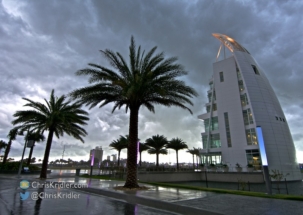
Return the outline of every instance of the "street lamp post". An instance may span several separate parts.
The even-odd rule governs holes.
[[[64,144],[63,150],[61,162],[60,171],[61,173],[63,161],[65,149],[65,145]]]
[[[137,172],[137,177],[136,177],[138,181],[138,168],[139,158],[138,160],[140,151],[139,146],[140,148],[140,143],[138,140],[137,143],[137,169],[136,174]]]
[[[91,178],[92,174],[94,163],[95,150],[92,150],[91,159],[91,165],[90,176]]]

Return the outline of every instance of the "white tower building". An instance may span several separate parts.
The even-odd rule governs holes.
[[[207,91],[209,100],[206,106],[206,112],[197,118],[204,120],[205,131],[202,135],[203,148],[201,152],[202,163],[223,163],[233,167],[238,163],[244,168],[247,164],[252,164],[257,172],[262,169],[260,150],[256,128],[260,126],[262,128],[265,147],[268,163],[269,170],[277,169],[285,174],[288,173],[287,180],[301,180],[301,175],[298,164],[296,160],[296,152],[287,121],[279,102],[264,72],[259,66],[247,50],[233,39],[225,35],[219,34],[213,34],[213,36],[222,42],[217,57],[217,61],[222,47],[224,50],[224,59],[213,64],[213,77],[209,80],[210,90]],[[225,58],[225,46],[233,54],[229,57]]]

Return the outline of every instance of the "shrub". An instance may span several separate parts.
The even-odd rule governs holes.
[[[0,166],[0,170],[6,170],[17,171],[19,170],[20,162],[7,162],[3,165],[1,162]],[[40,168],[34,165],[29,165],[29,170],[32,171],[36,171],[40,169]],[[25,162],[24,164],[23,162],[22,167],[26,167],[27,166]]]

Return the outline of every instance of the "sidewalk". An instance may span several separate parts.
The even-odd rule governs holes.
[[[162,214],[166,215],[175,214],[220,214],[235,215],[264,214],[268,215],[272,214],[279,215],[289,214],[296,215],[303,215],[303,203],[299,201],[280,200],[232,195],[226,194],[220,194],[209,192],[188,190],[175,188],[166,188],[158,186],[144,185],[151,188],[149,190],[131,191],[126,191],[114,190],[113,187],[118,186],[123,186],[125,182],[82,178],[76,177],[64,177],[63,175],[49,176],[48,182],[59,182],[85,185],[85,187],[71,189],[63,188],[59,188],[55,189],[51,188],[28,188],[28,192],[32,193],[40,191],[49,194],[55,194],[59,192],[65,194],[72,193],[80,197],[77,199],[40,199],[36,201],[30,199],[24,200],[20,200],[20,180],[13,176],[0,175],[0,214],[33,214],[37,215],[56,214],[68,215],[69,214],[110,214],[139,215],[144,214],[148,215],[155,214]],[[21,178],[33,182],[45,182],[35,178],[39,176],[28,175]]]

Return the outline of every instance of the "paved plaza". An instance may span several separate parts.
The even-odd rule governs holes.
[[[180,214],[198,214],[213,215],[217,214],[238,215],[248,215],[252,214],[269,215],[283,215],[287,214],[298,215],[303,215],[303,205],[302,201],[281,200],[214,193],[210,192],[189,190],[176,188],[165,188],[160,186],[146,185],[150,190],[130,191],[113,190],[114,186],[123,186],[124,182],[119,181],[92,179],[77,177],[70,175],[54,175],[50,174],[48,179],[45,181],[38,179],[38,175],[22,175],[21,180],[14,175],[8,175],[2,174],[0,177],[0,214],[3,215],[50,215],[57,214],[62,215],[75,214],[84,215],[110,214],[121,215],[146,215],[161,214],[165,215]],[[19,187],[22,180],[28,180],[31,186],[24,190]],[[37,198],[32,194],[43,193],[43,196]],[[79,186],[70,188],[73,184]],[[36,186],[40,184],[45,186]],[[27,193],[31,194],[27,197]]]

